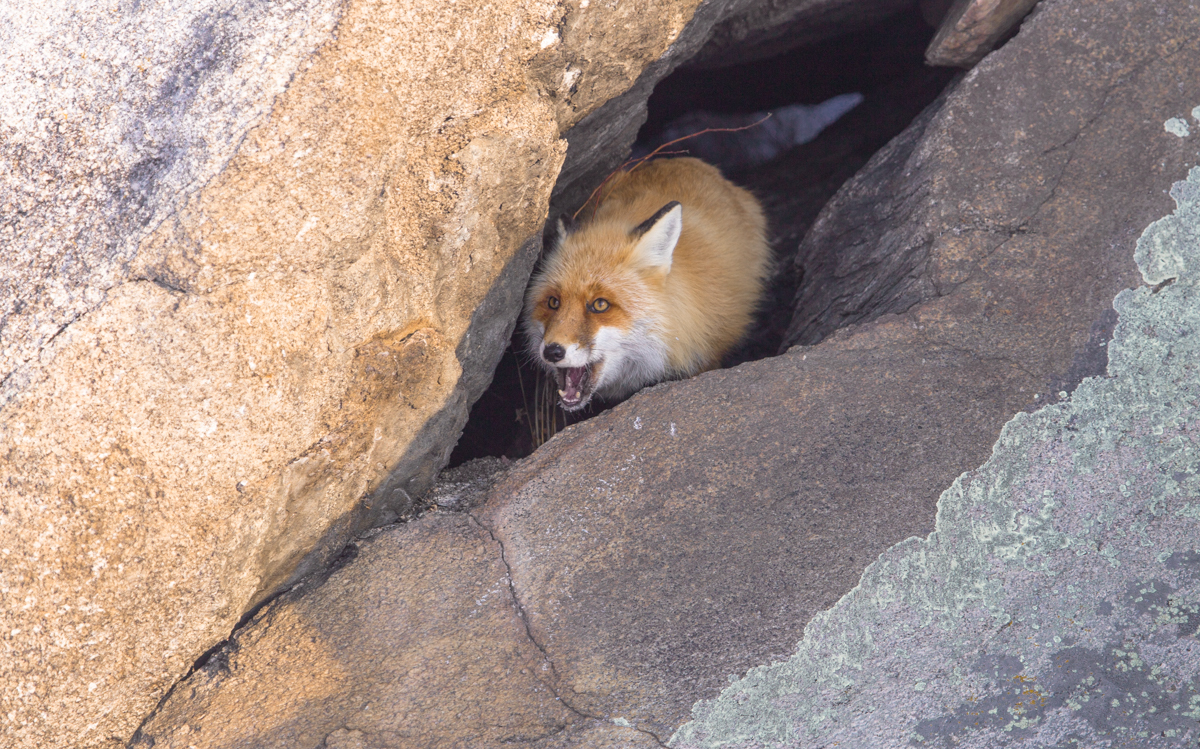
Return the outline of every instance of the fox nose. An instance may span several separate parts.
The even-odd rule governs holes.
[[[543,356],[549,363],[556,363],[562,360],[565,356],[565,350],[563,346],[556,343],[545,345],[543,352]]]

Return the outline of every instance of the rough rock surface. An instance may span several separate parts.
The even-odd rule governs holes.
[[[556,689],[580,712],[628,721],[665,739],[685,718],[697,695],[714,694],[750,664],[786,657],[809,618],[853,587],[864,565],[888,546],[927,529],[936,495],[963,467],[982,461],[1000,423],[1023,404],[1016,387],[1024,374],[943,346],[893,346],[897,335],[884,324],[830,340],[820,348],[660,387],[561,434],[512,471],[494,491],[478,516],[503,544],[532,633],[555,666]],[[1011,394],[1007,401],[989,397],[996,392]]]
[[[1166,188],[1197,155],[1182,120],[1164,127],[1162,113],[1185,115],[1192,107],[1177,82],[1196,79],[1197,14],[1135,2],[1119,16],[1088,0],[1059,0],[873,161],[817,221],[825,241],[848,224],[848,260],[823,271],[865,321],[829,336],[828,318],[816,317],[817,345],[794,347],[783,356],[650,389],[606,414],[568,429],[506,475],[478,509],[456,500],[499,544],[529,636],[548,661],[540,681],[574,713],[664,738],[683,721],[693,700],[716,698],[730,674],[791,653],[809,619],[853,588],[862,571],[885,546],[933,530],[937,496],[958,476],[983,464],[1011,415],[1065,397],[1084,377],[1104,373],[1116,293],[1140,283],[1131,257],[1139,228],[1170,211]],[[189,704],[194,677],[175,691],[149,727],[165,737],[215,702]],[[272,655],[240,649],[245,667],[217,691],[234,689],[234,681],[274,684]],[[320,617],[345,628],[364,612],[330,599]],[[865,264],[894,262],[901,271],[864,290]],[[240,697],[290,707],[286,693],[265,686]],[[389,574],[381,564],[345,567],[346,580]],[[364,746],[389,728],[378,722],[356,724]],[[1129,523],[1094,528],[1102,548]],[[881,581],[896,586],[917,578],[892,566]],[[752,696],[763,710],[786,709],[761,691]],[[923,584],[924,595],[940,595],[945,575]],[[412,575],[439,562],[411,558]],[[1184,590],[1183,571],[1161,578]],[[855,694],[818,694],[829,705]],[[893,254],[876,257],[866,252],[879,244]],[[957,715],[957,701],[932,717]],[[871,172],[881,179],[878,192],[869,192]],[[899,300],[900,313],[879,309]],[[903,658],[902,642],[886,651]],[[787,725],[787,715],[762,727]]]
[[[794,302],[798,286],[803,280],[803,269],[794,262],[801,242],[828,202],[877,152],[905,130],[929,103],[935,101],[955,74],[947,69],[922,68],[867,94],[865,100],[814,140],[791,150],[759,169],[730,176],[734,181],[744,186],[760,198],[768,218],[776,264],[767,292],[765,308],[774,312],[764,314],[731,359],[731,363],[776,355],[792,319],[786,312]]]
[[[852,594],[812,621],[792,659],[755,669],[697,712],[670,742],[675,747],[955,746],[972,748],[1069,746],[1191,747],[1200,735],[1200,290],[1200,168],[1193,168],[1188,180],[1175,185],[1176,213],[1150,226],[1138,243],[1138,260],[1145,285],[1116,297],[1120,320],[1111,343],[1106,377],[1088,379],[1066,401],[1009,422],[987,464],[957,479],[940,499],[936,533],[897,545],[872,564]]]

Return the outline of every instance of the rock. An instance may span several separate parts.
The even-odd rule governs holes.
[[[1082,383],[1067,401],[1010,421],[987,464],[958,478],[940,499],[936,534],[897,545],[869,567],[855,591],[812,622],[790,660],[754,669],[715,700],[697,707],[695,719],[672,737],[672,747],[772,747],[950,745],[975,749],[1061,745],[1190,746],[1200,733],[1200,652],[1196,638],[1200,620],[1200,372],[1200,335],[1200,167],[1171,191],[1179,205],[1174,214],[1149,226],[1137,244],[1144,284],[1117,296],[1118,325],[1110,347],[1107,374]]]
[[[1180,214],[1136,243],[1143,279],[1122,272],[1140,229],[1165,212],[1163,187],[1195,161],[1195,143],[1163,125],[1195,105],[1177,83],[1197,76],[1197,15],[1148,1],[1121,6],[1081,0],[1045,4],[1017,38],[978,65],[939,107],[880,155],[828,206],[800,250],[835,249],[828,263],[812,266],[810,300],[822,294],[836,315],[869,317],[871,306],[906,314],[924,340],[996,357],[1044,380],[1036,404],[1051,390],[1064,397],[1088,374],[1109,378],[1088,380],[1062,404],[1010,422],[987,465],[960,478],[940,499],[937,534],[899,545],[882,556],[837,608],[813,620],[793,659],[756,670],[695,711],[696,721],[675,735],[673,746],[907,745],[917,733],[930,744],[1046,746],[1069,734],[1088,746],[1137,735],[1149,746],[1170,746],[1194,738],[1195,721],[1181,712],[1200,688],[1188,613],[1169,625],[1148,623],[1196,595],[1192,559],[1197,531],[1184,484],[1197,472],[1192,421],[1200,386],[1186,362],[1194,360],[1194,283],[1157,304],[1155,297],[1190,277],[1197,220],[1190,183],[1175,188]],[[793,322],[799,339],[818,340],[842,320],[799,313]],[[907,268],[858,285],[853,278],[873,262]],[[1110,347],[1103,345],[1115,319],[1106,302],[1125,287],[1116,304],[1124,319]],[[1149,676],[1142,657],[1166,677]]]
[[[590,421],[568,428],[515,468],[493,492],[478,516],[501,543],[532,632],[554,666],[556,690],[579,712],[627,721],[664,739],[684,720],[697,697],[719,694],[729,677],[755,664],[786,657],[809,619],[853,587],[863,566],[891,544],[927,530],[937,493],[966,465],[982,461],[999,424],[1022,403],[990,401],[988,393],[1008,391],[1024,374],[946,348],[922,346],[905,328],[878,324],[811,349],[651,389]]]
[[[546,749],[561,746],[566,737],[582,738],[590,746],[658,746],[636,731],[582,717],[569,710],[544,683],[549,663],[530,638],[511,594],[508,572],[496,541],[468,516],[442,514],[390,530],[360,543],[355,558],[322,581],[314,580],[276,600],[173,693],[141,729],[130,746],[175,749],[247,746],[266,747],[419,747],[498,746],[514,742]]]
[[[1025,17],[1039,0],[956,0],[945,12],[938,30],[926,53],[926,60],[931,65],[969,68],[980,60]],[[932,16],[937,10],[930,9],[927,15]]]

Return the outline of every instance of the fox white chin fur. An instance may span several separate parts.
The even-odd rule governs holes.
[[[764,216],[758,201],[748,192],[725,180],[717,169],[694,158],[656,160],[614,176],[599,195],[583,209],[584,221],[578,225],[568,219],[559,220],[557,241],[528,289],[523,323],[531,355],[556,378],[561,407],[570,412],[584,408],[594,396],[618,400],[659,381],[690,376],[719,366],[722,357],[745,335],[761,298],[770,257]]]

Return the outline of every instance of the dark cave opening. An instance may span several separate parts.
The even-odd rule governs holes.
[[[795,264],[798,245],[826,202],[880,149],[901,131],[947,87],[957,71],[925,66],[924,51],[935,32],[914,8],[862,29],[789,51],[777,56],[722,68],[681,68],[660,82],[649,99],[647,119],[639,132],[635,153],[648,153],[674,123],[700,112],[719,117],[764,112],[796,104],[815,105],[842,94],[861,93],[861,101],[809,141],[780,152],[767,162],[747,167],[735,162],[719,165],[730,180],[751,190],[761,201],[767,215],[775,264],[761,310],[748,338],[724,360],[725,367],[780,354],[796,297],[805,282],[805,269]],[[489,386],[473,407],[463,433],[450,459],[450,468],[479,457],[521,458],[533,452],[542,436],[605,411],[616,404],[595,402],[583,411],[568,416],[556,407],[539,407],[539,368],[524,355],[524,340],[519,323]]]

